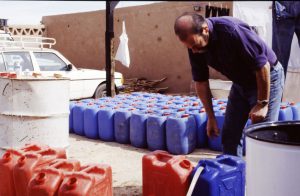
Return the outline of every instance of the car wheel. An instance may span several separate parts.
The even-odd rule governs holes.
[[[106,97],[107,95],[106,87],[106,83],[102,83],[104,84],[100,84],[95,91],[94,97],[95,99],[103,97]],[[119,94],[119,92],[117,88],[115,86],[115,90],[116,94]]]

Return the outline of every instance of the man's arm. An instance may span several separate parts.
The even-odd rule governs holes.
[[[257,91],[257,97],[258,103],[254,106],[250,112],[249,116],[251,117],[252,123],[256,123],[260,122],[266,117],[268,110],[268,104],[262,104],[258,102],[264,100],[265,100],[269,101],[270,93],[270,64],[267,62],[263,67],[256,71]]]
[[[201,100],[206,111],[208,118],[207,129],[207,133],[209,137],[213,136],[217,136],[219,134],[219,130],[218,130],[216,121],[213,109],[212,102],[212,98],[211,91],[209,87],[209,83],[208,81],[198,82],[200,81],[195,81],[195,88],[198,96]]]
[[[211,91],[209,87],[209,82],[207,81],[199,82],[195,81],[195,86],[198,97],[201,99],[201,103],[202,102],[207,114],[209,119],[215,118],[212,105],[212,98]]]
[[[270,65],[267,61],[267,64],[265,65],[260,69],[256,71],[256,77],[258,94],[257,95],[258,100],[269,100],[270,96]]]

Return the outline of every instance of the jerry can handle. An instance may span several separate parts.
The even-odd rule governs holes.
[[[155,157],[156,159],[156,161],[161,162],[165,162],[165,163],[172,159],[174,157],[172,155],[162,152],[158,152]]]
[[[193,177],[193,178],[190,185],[187,193],[186,196],[191,196],[194,190],[194,189],[199,177],[204,169],[204,167],[200,166],[199,166],[196,171],[194,176]]]

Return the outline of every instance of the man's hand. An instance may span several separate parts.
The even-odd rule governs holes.
[[[219,130],[217,126],[217,123],[215,119],[208,119],[207,124],[207,134],[209,138],[215,137],[219,136]]]
[[[251,110],[249,114],[249,118],[250,117],[253,124],[261,122],[264,120],[267,114],[268,110],[268,105],[262,106],[264,105],[258,104],[256,104]]]

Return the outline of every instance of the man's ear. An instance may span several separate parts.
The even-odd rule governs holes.
[[[202,27],[202,33],[207,34],[209,31],[209,29],[207,25],[203,26]]]

